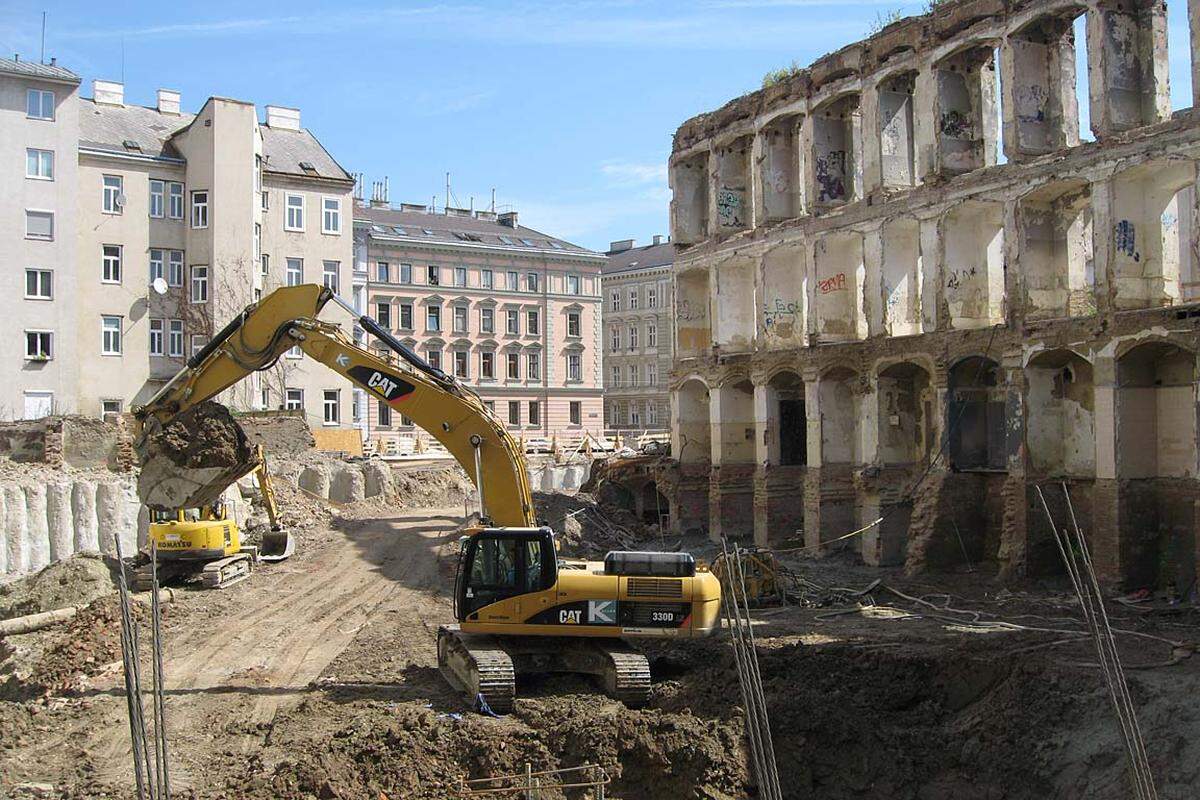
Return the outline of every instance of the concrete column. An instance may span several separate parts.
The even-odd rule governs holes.
[[[762,183],[760,165],[763,149],[762,135],[756,134],[751,137],[750,149],[746,159],[746,202],[748,206],[746,213],[746,221],[748,229],[753,229],[764,223],[766,218],[762,198]]]
[[[1171,116],[1166,11],[1166,3],[1153,3],[1138,11],[1127,10],[1116,0],[1103,0],[1087,11],[1087,37],[1092,130],[1099,139],[1122,131],[1166,120]]]
[[[878,376],[874,374],[866,374],[861,379],[864,389],[861,395],[856,397],[859,423],[858,427],[860,463],[864,465],[875,465],[879,463],[879,421]]]
[[[937,123],[936,111],[937,99],[937,84],[936,73],[930,61],[923,61],[920,66],[915,82],[913,123],[914,121],[916,183],[920,184],[935,171],[936,159]]]
[[[861,158],[862,172],[863,196],[867,196],[882,188],[883,184],[881,128],[879,112],[879,87],[877,83],[864,86],[860,100],[862,152]]]
[[[866,324],[866,336],[871,337],[882,335],[886,332],[884,313],[884,303],[882,282],[883,264],[882,220],[875,222],[864,234],[863,239],[864,272],[863,284],[863,314]]]
[[[944,256],[944,245],[941,234],[940,218],[936,216],[919,217],[920,229],[920,251],[921,255],[920,282],[921,332],[930,333],[948,326],[948,320],[943,320],[944,288],[943,266]]]
[[[1004,238],[1004,262],[1007,266],[1004,276],[1004,296],[1002,300],[1002,315],[1007,325],[1014,326],[1019,318],[1023,318],[1025,306],[1024,270],[1020,268],[1021,244],[1021,232],[1018,213],[1018,202],[1014,200],[1005,200],[1003,214]]]
[[[759,465],[767,465],[778,464],[780,459],[779,420],[774,412],[776,404],[776,391],[770,386],[764,383],[754,385],[754,414],[756,434],[755,451],[755,462]]]
[[[805,115],[800,125],[800,160],[801,164],[800,175],[803,194],[804,212],[808,213],[815,205],[820,194],[817,187],[814,151],[815,143],[814,118],[811,113]]]
[[[715,145],[710,145],[707,157],[707,231],[707,235],[711,236],[720,232],[720,228],[717,211],[717,192],[720,180],[720,170],[718,153]]]
[[[1113,204],[1113,183],[1110,177],[1091,183],[1091,206],[1093,233],[1094,295],[1097,312],[1103,314],[1111,310],[1113,306],[1112,288],[1114,284],[1115,254],[1113,233],[1115,224]]]
[[[864,152],[865,142],[868,137],[865,133],[860,94],[859,104],[851,114],[851,128],[850,132],[851,146],[849,172],[848,178],[853,187],[850,200],[855,201],[864,199]],[[871,138],[878,139],[877,131]]]

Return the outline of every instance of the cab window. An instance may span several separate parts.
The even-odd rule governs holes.
[[[513,589],[517,588],[517,542],[512,540],[487,538],[479,542],[472,566],[470,585],[478,588]]]
[[[526,591],[540,591],[543,587],[542,541],[538,540],[528,540],[523,543],[526,550],[525,564],[526,580],[525,585]]]

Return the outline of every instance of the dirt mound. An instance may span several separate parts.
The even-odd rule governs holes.
[[[572,495],[556,493],[534,492],[534,501],[536,516],[539,523],[548,525],[557,533],[563,555],[581,557],[599,557],[611,550],[638,549],[639,533],[614,519],[599,506],[591,495],[583,493]]]
[[[412,470],[396,469],[393,475],[393,489],[394,497],[401,507],[418,508],[440,508],[461,506],[474,491],[474,486],[460,466],[456,465]]]
[[[315,447],[315,440],[312,431],[301,413],[252,412],[237,415],[237,420],[251,445],[263,444],[268,461],[291,458],[312,451]]]
[[[116,592],[112,568],[101,555],[93,553],[81,553],[64,560],[53,563],[41,571],[0,587],[0,619],[4,619],[89,603],[98,598]]]
[[[216,501],[232,480],[245,472],[252,462],[253,452],[245,433],[226,407],[218,403],[206,401],[180,414],[163,428],[148,435],[139,445],[139,461],[141,468],[138,481],[138,493],[143,503],[152,508],[163,510],[204,506]]]

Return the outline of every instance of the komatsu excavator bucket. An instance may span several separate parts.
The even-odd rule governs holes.
[[[289,532],[281,528],[273,528],[263,534],[259,552],[259,560],[269,562],[275,562],[287,559],[295,552],[295,539]]]

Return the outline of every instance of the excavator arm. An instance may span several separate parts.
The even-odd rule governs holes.
[[[296,347],[364,390],[371,397],[386,404],[437,439],[468,473],[480,492],[483,516],[497,526],[532,526],[535,520],[524,455],[517,443],[474,393],[422,359],[369,317],[360,314],[325,286],[307,284],[276,289],[233,319],[134,415],[148,428],[166,424],[177,415],[234,385],[252,372],[270,368],[285,352]],[[356,317],[358,324],[388,346],[398,359],[380,357],[358,345],[336,325],[316,318],[331,299]]]

